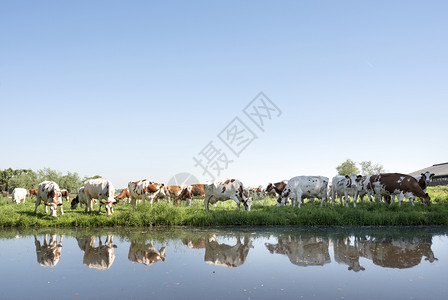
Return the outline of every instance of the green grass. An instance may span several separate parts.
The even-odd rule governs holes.
[[[275,199],[269,198],[262,200],[254,201],[251,212],[237,211],[234,201],[219,202],[217,207],[210,206],[210,211],[206,212],[204,208],[203,199],[194,200],[191,207],[185,207],[185,201],[178,208],[165,202],[154,203],[152,209],[148,203],[138,205],[135,211],[130,205],[122,203],[114,206],[115,213],[111,216],[107,217],[104,208],[99,214],[97,205],[94,206],[94,212],[86,213],[79,207],[75,210],[70,210],[70,203],[64,202],[63,206],[65,214],[61,216],[59,212],[57,218],[51,218],[49,214],[45,214],[43,205],[39,205],[36,216],[34,212],[34,199],[28,199],[25,204],[14,204],[10,199],[0,197],[0,227],[101,227],[160,226],[236,226],[291,225],[332,225],[385,226],[448,225],[448,186],[427,188],[432,200],[432,204],[429,208],[416,200],[414,208],[406,199],[400,208],[396,202],[391,206],[385,204],[371,203],[365,199],[363,203],[358,203],[357,207],[342,207],[338,202],[334,206],[320,207],[318,203],[312,204],[307,202],[300,209],[289,206],[277,207]]]

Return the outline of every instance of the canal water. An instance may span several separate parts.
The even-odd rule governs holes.
[[[253,228],[229,227],[225,228],[141,228],[119,229],[58,229],[28,230],[6,229],[0,230],[0,299],[283,299],[448,299],[448,227],[257,227]]]

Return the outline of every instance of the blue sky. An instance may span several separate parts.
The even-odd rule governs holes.
[[[388,171],[407,173],[433,164],[447,161],[448,55],[446,1],[165,1],[3,1],[0,10],[0,85],[1,119],[7,131],[2,134],[3,146],[0,150],[0,168],[50,168],[87,175],[99,174],[112,180],[117,188],[126,185],[129,180],[145,178],[165,182],[178,172],[190,172],[202,181],[208,179],[194,164],[193,158],[212,140],[233,161],[219,177],[238,178],[251,186],[301,175],[335,176],[335,167],[348,158],[358,162],[368,160],[383,164]],[[216,137],[236,115],[245,121],[258,137],[236,158]],[[282,114],[266,123],[264,133],[243,116],[242,110],[261,90],[281,109]]]

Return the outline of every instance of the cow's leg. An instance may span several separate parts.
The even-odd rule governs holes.
[[[210,197],[205,197],[204,200],[205,210],[208,211],[209,211],[209,203],[210,199],[214,196],[208,196]]]
[[[332,205],[333,206],[334,206],[335,200],[335,190],[332,185],[331,190]]]
[[[187,207],[191,206],[191,203],[192,199],[191,198],[187,198],[186,201],[186,206],[189,206]]]
[[[63,205],[60,205],[60,209],[61,215],[64,215],[63,209]]]
[[[293,206],[292,204],[293,208],[294,207],[294,203],[296,200],[298,208],[300,208],[302,197],[302,193],[301,191],[297,191],[295,196],[296,198],[297,199],[292,199]],[[294,198],[294,195],[293,196]]]
[[[86,194],[85,197],[85,212],[88,212],[88,209],[90,200],[87,196]]]
[[[347,191],[345,188],[344,192],[345,202],[347,209],[348,207],[349,200]]]
[[[135,210],[136,199],[134,197],[130,196],[130,201],[133,208]]]
[[[34,214],[38,213],[37,212],[37,207],[39,206],[40,202],[40,198],[38,197],[36,197],[35,207]]]
[[[235,196],[231,196],[230,199],[234,200],[237,205],[237,208],[239,212],[240,210],[240,203],[241,203],[239,199]]]
[[[399,194],[397,194],[397,198],[399,202],[399,206],[401,206],[402,200],[403,202],[404,194],[402,192]],[[392,200],[392,196],[394,195],[391,195],[391,202],[390,200],[391,206],[393,202]]]

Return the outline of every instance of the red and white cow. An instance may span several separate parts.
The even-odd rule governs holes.
[[[332,200],[332,205],[334,205],[336,197],[340,195],[341,203],[342,205],[342,196],[346,197],[345,198],[346,207],[348,207],[349,199],[349,195],[353,200],[354,207],[356,207],[356,200],[358,193],[358,188],[360,184],[362,177],[361,175],[352,174],[344,176],[340,175],[333,177],[332,182],[331,190]]]
[[[145,180],[132,181],[128,183],[128,188],[132,206],[135,210],[136,200],[143,200],[144,204],[146,199],[150,200],[151,207],[154,200],[154,198],[160,194],[164,194],[163,190],[164,184],[157,183],[144,179]]]
[[[192,195],[193,197],[198,196],[203,196],[205,195],[205,191],[204,184],[193,184],[191,185],[192,189],[191,188]]]
[[[404,197],[408,198],[413,206],[415,197],[419,197],[426,205],[430,206],[430,198],[428,194],[424,192],[420,186],[415,178],[409,175],[402,174],[398,173],[383,173],[371,176],[370,181],[375,194],[375,200],[379,203],[383,195],[387,200],[396,195],[399,202],[399,206],[401,206],[401,203]],[[389,201],[391,205],[394,201]]]
[[[175,204],[178,205],[179,205],[180,201],[185,200],[186,200],[186,206],[191,206],[191,203],[193,195],[192,191],[193,187],[190,185],[188,186],[183,186],[181,191]]]
[[[52,181],[43,181],[38,186],[38,191],[36,200],[34,213],[37,214],[37,208],[40,204],[42,200],[45,206],[45,211],[47,214],[47,207],[50,206],[50,213],[51,217],[56,217],[57,211],[57,207],[60,206],[61,215],[63,215],[62,199],[60,189],[56,183]]]
[[[413,177],[418,181],[419,185],[423,190],[426,194],[427,187],[431,181],[433,176],[435,176],[435,174],[428,171],[424,172],[426,173],[421,173],[421,176],[417,176]]]
[[[291,198],[293,207],[297,205],[299,208],[303,198],[312,198],[316,197],[321,199],[321,207],[327,200],[328,178],[321,176],[297,176],[290,179],[285,187],[282,192],[277,201],[277,206],[282,206],[286,204],[289,198]]]
[[[254,199],[261,199],[265,197],[266,196],[265,189],[264,190],[262,186],[260,186],[256,188],[249,188],[249,196],[250,196]]]
[[[31,198],[35,196],[37,196],[38,189],[27,189],[27,196],[29,196]]]
[[[205,189],[205,198],[204,202],[206,211],[209,211],[209,203],[214,204],[220,201],[226,201],[230,199],[234,200],[236,202],[238,210],[240,210],[240,203],[242,203],[246,211],[250,211],[253,199],[249,198],[248,192],[241,181],[234,179],[228,179],[224,181],[217,180],[213,182],[205,184],[204,191]]]
[[[264,191],[266,194],[275,196],[276,197],[280,196],[288,182],[289,181],[285,180],[280,182],[274,183],[268,183],[268,184]]]
[[[104,205],[108,216],[110,216],[113,212],[113,206],[116,202],[114,198],[115,189],[112,183],[108,180],[104,178],[99,178],[95,179],[91,179],[84,182],[84,191],[86,199],[86,203],[87,203],[85,212],[92,211],[92,199],[98,199],[99,203],[99,213],[101,210],[101,206]]]
[[[25,200],[28,193],[26,189],[22,188],[15,188],[12,193],[12,201],[16,203],[17,204],[21,203],[25,203]]]
[[[70,195],[67,189],[61,189],[62,198],[65,198],[68,203],[70,199]]]
[[[117,203],[123,200],[123,202],[125,198],[128,199],[130,198],[130,196],[128,188],[127,187],[123,189],[119,195],[115,197],[115,199],[117,202]]]

